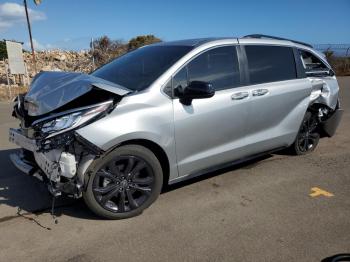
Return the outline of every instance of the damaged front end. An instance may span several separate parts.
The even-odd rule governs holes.
[[[22,148],[21,152],[10,156],[14,165],[24,173],[42,178],[47,184],[50,192],[55,196],[65,193],[80,198],[84,181],[84,175],[93,160],[102,155],[103,151],[76,133],[76,130],[105,116],[111,112],[124,95],[131,92],[107,81],[88,75],[72,73],[51,73],[42,73],[35,78],[29,91],[25,96],[19,96],[15,101],[13,116],[20,120],[20,128],[9,130],[9,140]]]

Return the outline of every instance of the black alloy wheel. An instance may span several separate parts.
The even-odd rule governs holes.
[[[97,172],[94,178],[92,189],[97,202],[103,207],[113,212],[117,212],[121,213],[130,211],[135,209],[142,205],[150,196],[154,185],[154,175],[150,166],[144,160],[139,157],[128,155],[130,156],[119,156],[109,162]]]
[[[317,116],[312,114],[311,112],[307,112],[304,118],[295,142],[294,145],[294,150],[297,155],[301,155],[306,154],[311,152],[315,149],[318,144],[320,137],[320,135],[318,129],[318,121]]]
[[[147,148],[137,145],[127,145],[118,148],[104,157],[97,159],[90,176],[86,182],[87,184],[86,190],[83,194],[84,199],[89,208],[98,215],[110,219],[119,219],[131,217],[139,214],[146,208],[154,202],[160,193],[163,181],[162,169],[156,156]]]

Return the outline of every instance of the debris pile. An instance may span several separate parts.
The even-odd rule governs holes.
[[[87,73],[92,70],[92,57],[89,51],[82,50],[78,52],[73,51],[51,50],[46,51],[36,52],[36,64],[38,72],[43,71],[75,71]],[[24,55],[24,59],[28,69],[28,74],[31,79],[35,74],[34,70],[34,66],[31,53],[25,52]]]

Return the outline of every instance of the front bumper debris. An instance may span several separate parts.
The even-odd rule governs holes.
[[[62,192],[75,197],[80,198],[84,182],[84,176],[89,166],[100,152],[91,145],[86,146],[86,141],[80,137],[77,138],[74,133],[71,134],[73,141],[69,140],[69,144],[64,143],[49,150],[42,145],[45,141],[56,144],[55,140],[59,139],[67,141],[66,134],[53,138],[45,140],[33,139],[24,135],[25,130],[11,128],[9,131],[9,140],[23,149],[17,153],[10,154],[10,160],[19,170],[28,175],[32,175],[38,178],[47,184],[48,188],[52,195],[57,196]]]
[[[9,141],[25,149],[33,152],[38,150],[39,149],[37,145],[35,140],[27,137],[22,134],[21,129],[10,128],[9,131]]]
[[[76,173],[76,163],[75,156],[69,153],[63,151],[63,149],[55,149],[45,152],[41,152],[41,149],[35,139],[31,139],[27,137],[22,134],[21,129],[16,129],[10,128],[9,133],[9,138],[10,142],[14,143],[19,146],[28,151],[32,152],[34,157],[36,166],[40,168],[44,172],[48,179],[54,182],[59,182],[61,175],[71,179]],[[15,166],[23,172],[29,174],[33,172],[34,165],[31,164],[24,160],[24,157],[19,154],[14,154],[11,156],[11,160]]]

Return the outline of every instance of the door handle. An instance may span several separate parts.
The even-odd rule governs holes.
[[[238,92],[233,94],[232,93],[231,99],[234,100],[241,100],[248,97],[249,95],[249,93],[247,92]]]
[[[252,93],[253,96],[262,96],[268,93],[268,89],[255,89],[257,90],[253,90]]]

